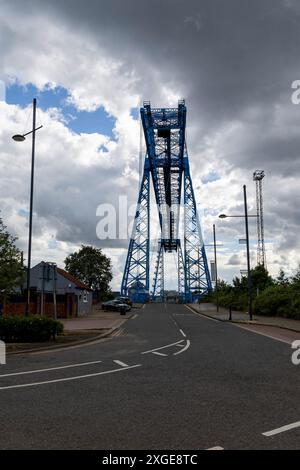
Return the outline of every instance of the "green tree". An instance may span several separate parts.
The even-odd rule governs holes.
[[[288,285],[289,283],[289,279],[285,272],[281,267],[278,275],[276,279],[276,283],[279,285]]]
[[[13,291],[15,287],[21,285],[23,279],[24,271],[22,264],[22,255],[20,250],[16,247],[15,243],[17,239],[12,236],[7,230],[7,227],[3,223],[2,219],[0,217],[0,292],[5,296]]]
[[[79,251],[70,254],[65,260],[65,267],[66,271],[75,276],[94,290],[99,292],[102,298],[110,291],[109,284],[112,279],[112,273],[111,260],[106,255],[102,253],[101,249],[98,249],[91,246],[86,246],[82,245]]]
[[[257,265],[254,269],[251,270],[251,274],[252,284],[254,292],[258,293],[263,291],[268,287],[269,287],[275,284],[272,278],[265,267],[261,265]]]

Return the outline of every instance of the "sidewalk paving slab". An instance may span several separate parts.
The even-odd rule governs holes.
[[[232,322],[239,323],[253,324],[256,325],[272,326],[298,332],[300,332],[300,321],[298,320],[272,316],[262,316],[254,315],[252,321],[249,320],[248,313],[246,312],[232,310]],[[203,303],[199,304],[191,304],[190,306],[197,312],[203,315],[222,321],[229,321],[229,309],[222,307],[219,308],[219,312],[217,312],[215,304],[207,303]]]

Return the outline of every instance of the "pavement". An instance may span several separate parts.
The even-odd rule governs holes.
[[[102,310],[98,310],[92,315],[84,317],[75,318],[60,320],[63,323],[65,332],[66,331],[91,330],[112,329],[120,327],[124,322],[134,314],[131,312],[125,314],[127,315],[120,315],[120,313],[115,311],[110,312],[106,312]]]
[[[50,349],[59,350],[57,349],[72,347],[78,344],[87,343],[94,341],[112,334],[128,319],[134,315],[134,310],[121,316],[118,312],[105,312],[98,305],[94,305],[92,314],[88,316],[68,319],[62,319],[58,320],[64,325],[64,334],[59,336],[53,341],[34,343],[8,343],[6,346],[6,350],[7,354],[27,354],[34,351],[46,351]],[[139,308],[142,306],[134,308]]]
[[[119,327],[117,335],[94,343],[75,348],[9,357],[6,365],[0,365],[1,426],[0,449],[174,449],[208,449],[216,447],[224,449],[298,449],[300,442],[300,365],[294,365],[291,359],[295,350],[285,341],[246,329],[247,325],[218,321],[196,312],[184,305],[168,304],[148,304]],[[299,333],[292,332],[295,339]]]
[[[272,316],[263,316],[253,315],[253,319],[250,324],[253,324],[271,326],[288,329],[294,331],[300,332],[300,321],[292,319],[280,317]],[[192,304],[192,308],[196,311],[204,315],[223,321],[229,321],[229,310],[220,306],[218,312],[216,305],[209,303],[202,303],[200,304]],[[246,312],[232,310],[232,321],[250,323],[248,313]]]

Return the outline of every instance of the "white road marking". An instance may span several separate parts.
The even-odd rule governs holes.
[[[190,346],[190,342],[191,341],[187,340],[186,345],[184,348],[179,351],[178,351],[172,355],[177,355],[182,353],[187,350]]]
[[[275,340],[285,343],[290,345],[293,341],[293,339],[288,340],[282,339],[284,338],[279,338],[275,336],[265,333],[249,328],[245,325],[246,326],[236,323],[233,324],[233,325],[250,332],[258,334],[269,338]],[[260,326],[265,326],[263,325],[262,325]]]
[[[168,355],[157,351],[153,351],[152,354],[155,354],[161,356],[166,356]]]
[[[185,340],[179,340],[179,341],[157,348],[150,350],[142,352],[141,354],[145,354],[152,353],[154,351],[156,351],[166,348],[176,345],[184,341]]]
[[[29,387],[42,385],[47,384],[63,382],[76,380],[86,378],[109,374],[130,369],[136,368],[141,366],[141,364],[136,364],[138,365],[129,366],[125,368],[125,367],[119,368],[121,369],[116,369],[89,374],[78,376],[58,379],[45,381],[41,382],[29,383],[25,384],[15,385],[0,387],[0,390],[13,389]]]
[[[186,337],[186,335],[181,328],[180,330],[179,330],[184,337]]]
[[[180,347],[178,348],[182,348],[186,345],[182,344],[177,344],[174,346]]]
[[[262,433],[263,435],[268,437],[271,436],[287,431],[295,428],[300,427],[300,421],[299,421],[281,427],[267,432]]]
[[[82,363],[78,363],[69,365],[61,366],[50,368],[34,370],[11,373],[9,373],[0,375],[0,378],[11,376],[14,376],[27,374],[40,373],[50,371],[59,370],[69,368],[85,366],[95,364],[103,362],[99,360],[100,361],[95,361]]]
[[[202,314],[201,313],[196,311],[197,310],[194,310],[187,305],[184,306],[187,308],[195,314],[198,315],[203,318],[206,319],[211,320],[209,321],[219,322],[219,320],[209,316]]]
[[[135,314],[131,317],[131,321],[132,320],[136,319],[138,315],[136,314]]]
[[[129,367],[128,364],[127,364],[123,362],[118,360],[116,360],[112,361],[119,365],[123,367]]]
[[[224,450],[224,448],[219,446],[216,446],[211,448],[205,449],[208,450]]]
[[[120,328],[122,329],[119,329],[114,333],[110,336],[116,337],[119,337],[120,336],[124,333],[124,329]]]

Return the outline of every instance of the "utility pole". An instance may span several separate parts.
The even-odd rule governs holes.
[[[213,224],[213,235],[214,251],[214,255],[215,273],[215,286],[216,294],[217,308],[217,312],[219,312],[219,304],[218,285],[218,280],[217,261],[217,256],[216,241],[216,237],[215,224]]]
[[[30,280],[31,272],[30,274],[31,264],[31,254],[32,232],[32,227],[33,205],[34,177],[35,146],[35,141],[36,131],[42,128],[42,125],[36,128],[36,113],[37,101],[35,97],[33,100],[33,125],[32,130],[23,134],[16,134],[11,137],[17,142],[24,142],[27,135],[32,134],[32,142],[31,165],[31,173],[30,196],[29,226],[28,250],[27,271],[27,301],[26,306],[25,315],[29,315],[30,311]]]
[[[31,271],[30,273],[31,267],[31,256],[32,234],[32,227],[33,205],[34,178],[34,171],[35,149],[35,145],[36,123],[36,97],[33,100],[33,116],[32,139],[32,146],[31,169],[31,174],[30,197],[30,202],[29,225],[29,229],[28,250],[27,273],[27,300],[25,316],[30,314],[30,283]]]
[[[248,308],[250,321],[251,321],[253,316],[252,313],[252,281],[251,276],[250,255],[249,238],[248,217],[247,196],[246,189],[246,185],[243,186],[244,198],[245,222],[246,239],[247,253],[247,258],[248,288]]]

